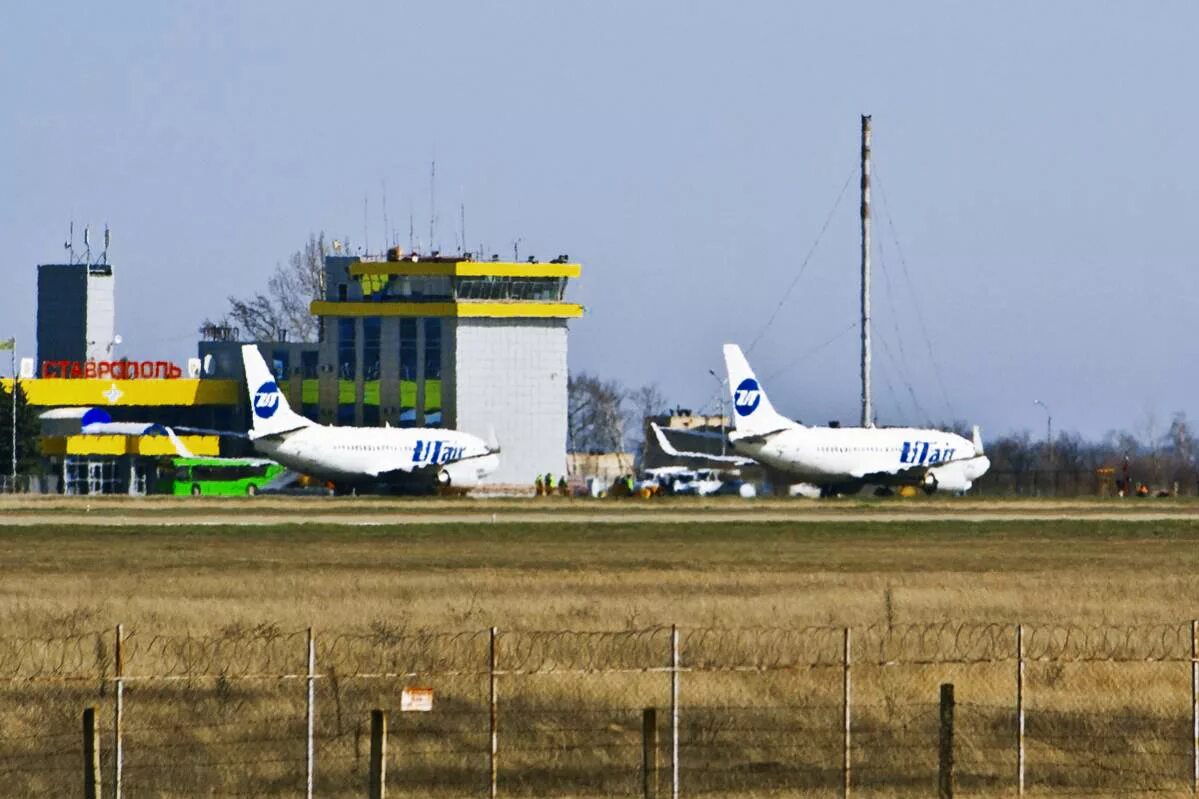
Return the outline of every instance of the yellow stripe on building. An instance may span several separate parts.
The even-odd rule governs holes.
[[[21,379],[21,386],[30,404],[36,406],[184,406],[228,406],[237,404],[241,399],[237,381],[206,379],[166,379],[122,380],[72,379]],[[11,391],[11,379],[3,381],[5,393]]]
[[[577,318],[583,315],[583,306],[573,303],[528,301],[488,302],[475,301],[412,303],[400,302],[351,302],[313,301],[309,310],[314,316],[345,317],[445,317],[468,318]]]
[[[46,456],[82,455],[93,456],[114,456],[133,455],[178,457],[178,452],[168,436],[83,435],[41,437],[40,441],[42,454]],[[198,456],[219,456],[219,437],[208,435],[185,435],[177,437],[185,449]]]
[[[358,277],[372,275],[477,277],[578,278],[581,274],[581,265],[577,263],[535,263],[470,261],[446,262],[401,260],[381,262],[358,262],[350,265],[350,275]]]

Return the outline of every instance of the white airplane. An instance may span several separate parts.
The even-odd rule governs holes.
[[[384,484],[399,488],[425,490],[441,487],[472,488],[498,467],[499,446],[463,432],[434,428],[338,427],[319,425],[292,411],[255,345],[243,345],[242,354],[250,403],[252,426],[248,436],[256,451],[293,470],[332,482],[338,492],[347,492],[361,486]]]
[[[930,494],[936,491],[965,492],[987,471],[991,463],[984,453],[979,427],[973,428],[973,442],[953,433],[921,428],[849,428],[804,426],[776,412],[738,345],[728,343],[723,349],[734,412],[734,429],[728,436],[736,456],[718,456],[667,449],[667,453],[743,464],[747,457],[794,482],[819,487],[820,494],[854,493],[867,484],[886,486],[917,485]],[[654,430],[665,450],[669,443],[659,430]]]

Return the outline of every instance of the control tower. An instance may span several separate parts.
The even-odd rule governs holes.
[[[325,260],[326,297],[310,306],[323,327],[318,361],[300,393],[306,414],[329,424],[448,427],[486,437],[493,430],[502,448],[499,470],[488,480],[492,484],[529,487],[537,475],[551,472],[557,477],[566,473],[568,322],[583,316],[583,306],[565,300],[568,281],[580,276],[581,266],[560,255],[551,262],[476,260],[470,256],[413,255],[394,248],[383,258],[331,256]]]
[[[112,266],[105,262],[38,265],[37,330],[37,373],[41,375],[43,361],[67,361],[76,362],[113,360],[113,349],[115,342],[114,280]]]

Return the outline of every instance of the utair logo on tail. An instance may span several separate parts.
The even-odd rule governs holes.
[[[274,415],[279,406],[279,389],[275,381],[267,381],[260,386],[255,393],[253,401],[253,407],[255,415],[263,419],[267,419]]]
[[[746,378],[739,383],[734,393],[734,407],[738,415],[746,416],[754,412],[760,404],[762,392],[757,381],[752,378]]]

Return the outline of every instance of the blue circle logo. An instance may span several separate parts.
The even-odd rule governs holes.
[[[746,416],[754,412],[761,402],[762,392],[757,381],[752,378],[745,378],[737,387],[734,394],[734,407],[738,416]]]
[[[280,398],[278,386],[274,381],[267,381],[260,386],[255,393],[253,400],[253,409],[256,416],[263,419],[269,419],[278,410]]]

